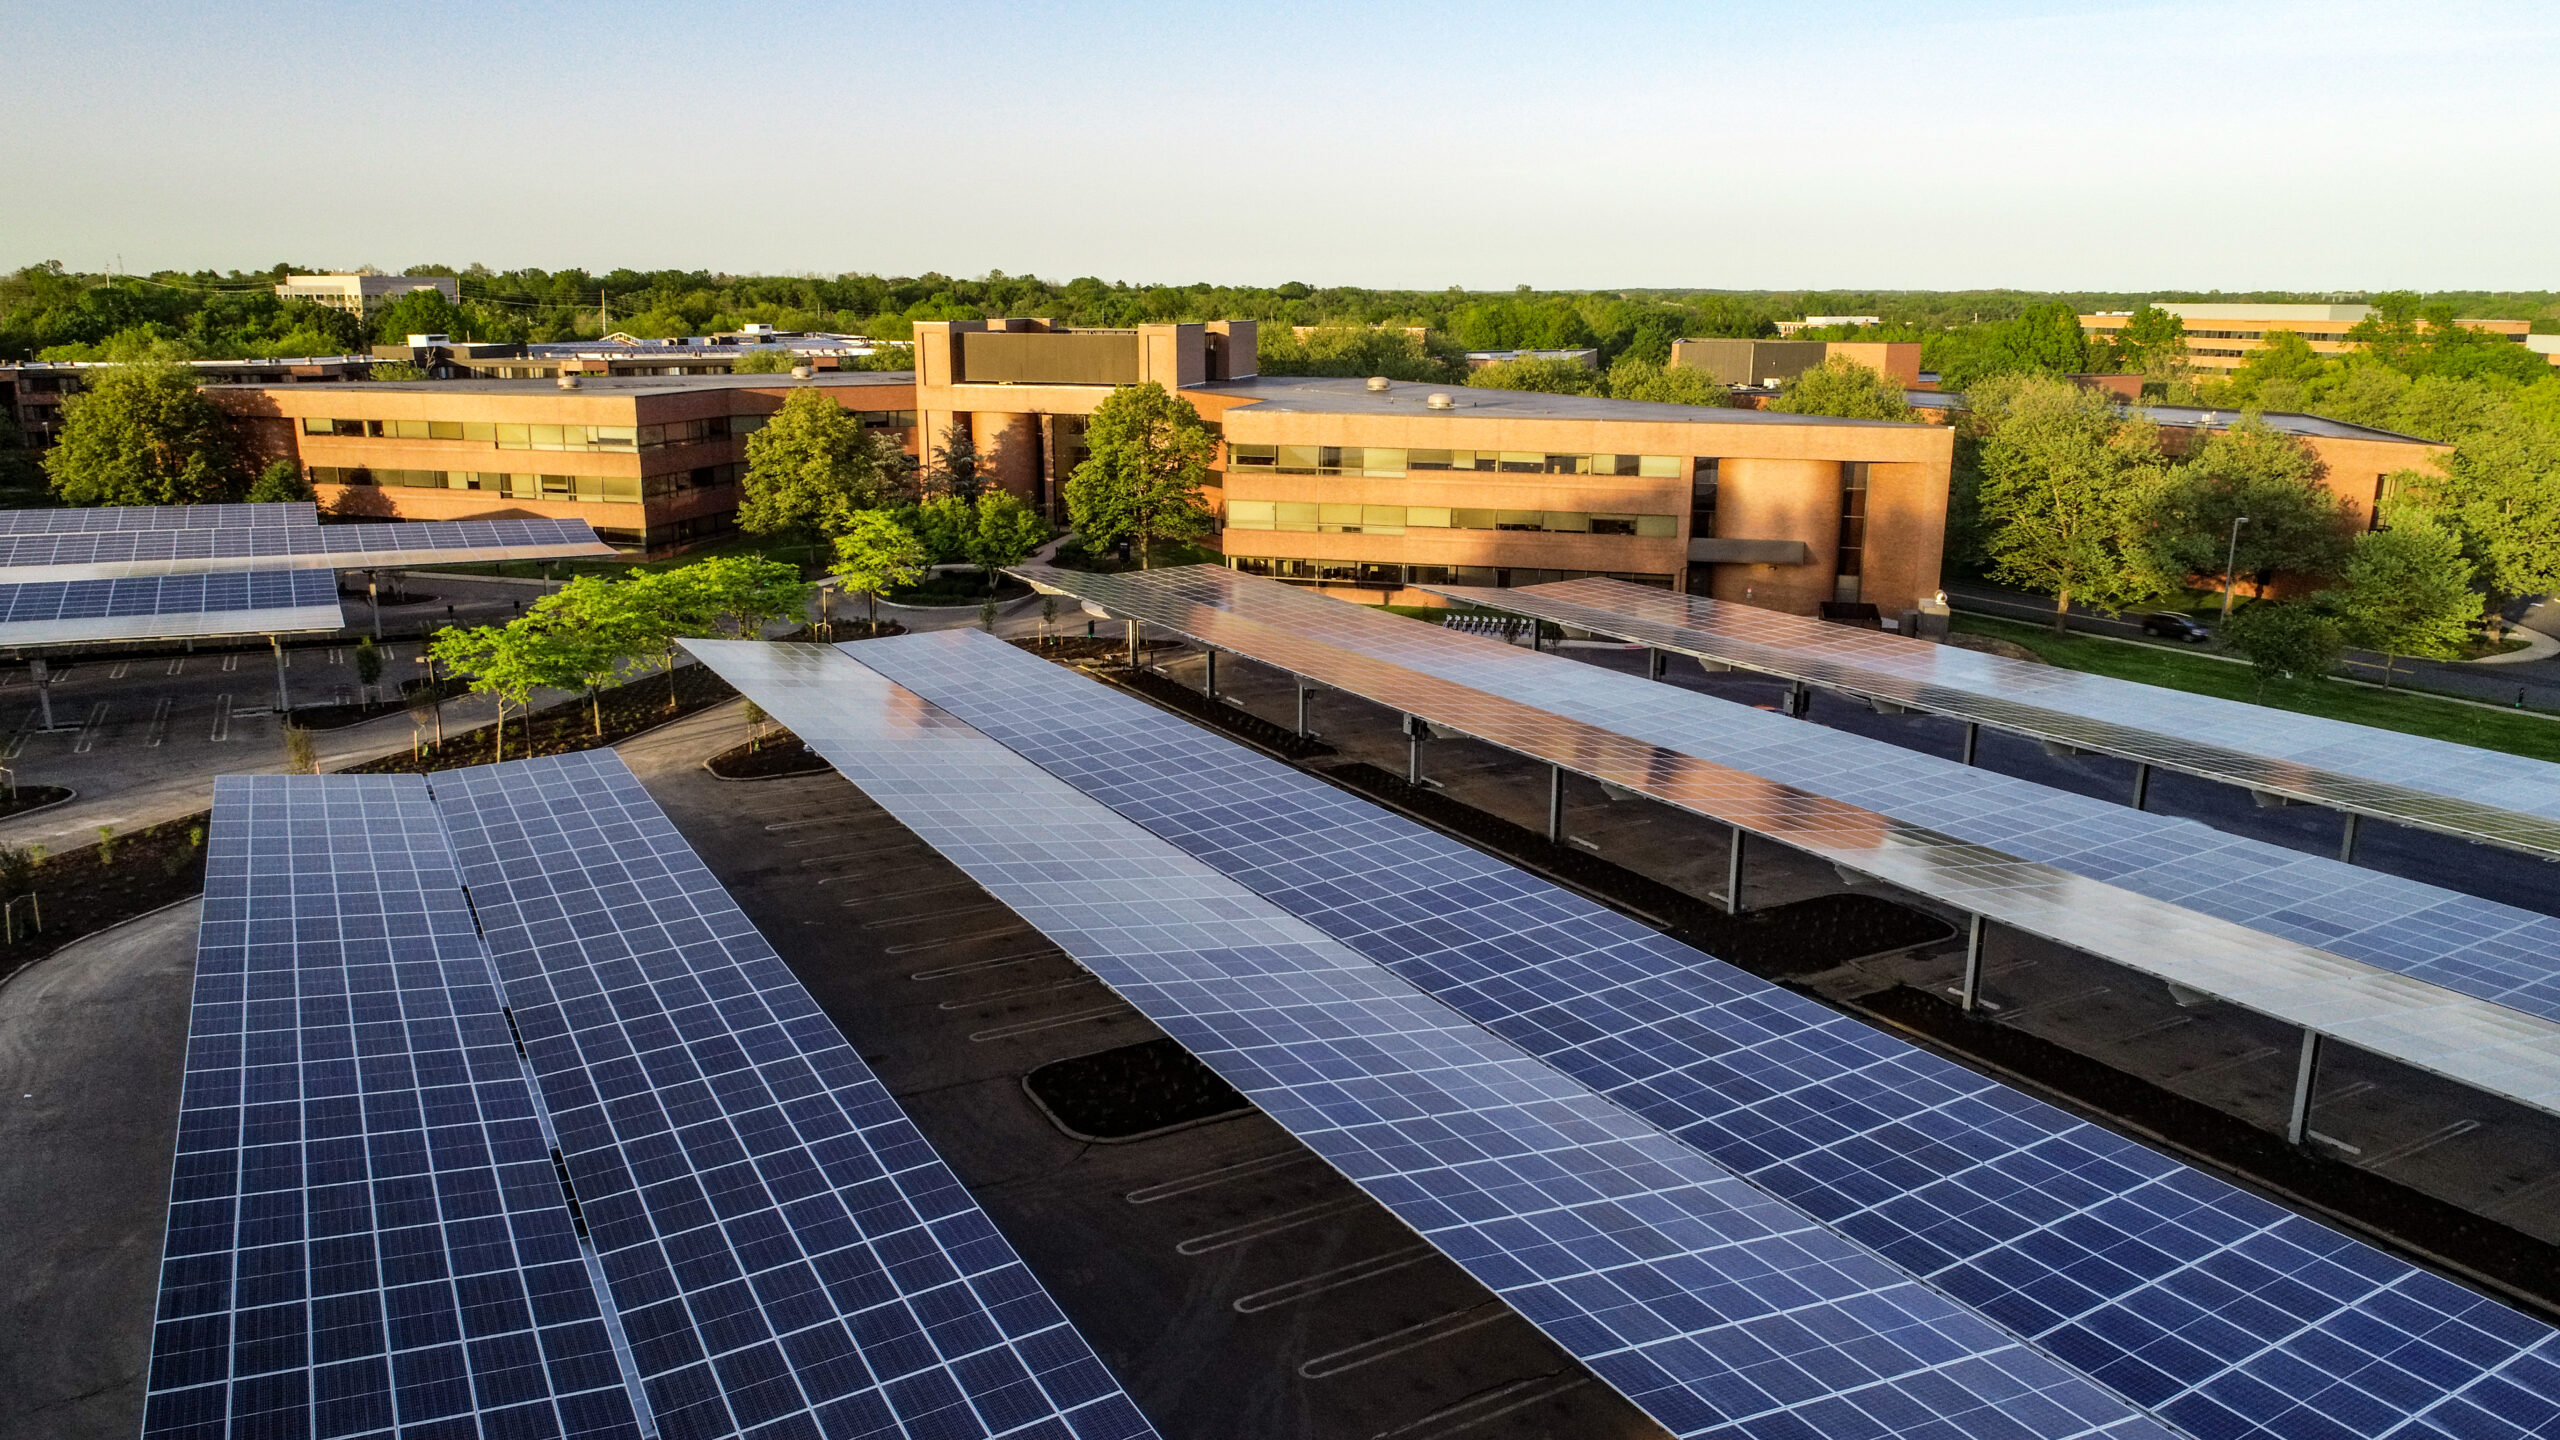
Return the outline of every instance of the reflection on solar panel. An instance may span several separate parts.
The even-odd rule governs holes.
[[[2037,738],[2435,831],[2560,857],[2560,765],[2441,741],[2038,664],[1604,579],[1589,579],[1512,590],[1446,586],[1422,587],[1472,603],[1542,617],[1667,650],[1871,696]]]
[[[1764,1437],[2168,1435],[2105,1390],[1681,1146],[1307,925],[846,658],[819,648],[754,642],[686,642],[890,811],[1599,1375],[1677,1434]]]
[[[273,524],[223,529],[170,529],[0,535],[0,581],[103,579],[232,570],[296,568],[346,569],[398,565],[603,556],[613,555],[584,520],[510,519],[505,520],[297,526]]]
[[[1726,965],[1495,859],[1157,709],[983,637],[962,632],[863,642],[845,652],[1506,1038],[2196,1435],[2520,1437],[2543,1433],[2560,1413],[2560,1338],[2543,1325],[2154,1152]]]
[[[0,645],[31,645],[101,640],[194,637],[339,629],[343,623],[334,572],[278,570],[0,585]]]
[[[309,502],[218,504],[171,506],[111,506],[25,510],[0,510],[0,536],[139,530],[219,530],[273,526],[317,527],[317,506]]]
[[[151,1437],[387,1435],[638,1437],[633,1407],[531,1095],[425,785],[418,777],[223,777],[216,786],[170,1219],[152,1351],[145,1431]]]
[[[2552,1008],[2560,967],[2531,965],[2473,933],[2441,938],[2426,926],[2473,907],[2513,917],[2496,936],[2560,934],[2560,922],[2399,881],[2430,898],[2418,923],[2372,913],[2392,892],[2384,878],[2178,821],[2083,799],[1643,680],[1412,622],[1210,567],[1114,576],[1022,566],[1015,573],[1512,750],[1746,829],[1922,895],[2528,1105],[2560,1111],[2560,1022],[2526,1007]],[[2336,869],[2364,887],[2333,901],[2279,888],[2283,863]],[[2331,916],[2361,916],[2360,954],[2350,960],[2310,942],[2349,930]],[[2456,992],[2483,985],[2482,973],[2512,981],[2490,1002]],[[1269,621],[1231,614],[1228,605],[1268,605]],[[2213,913],[2235,909],[2258,920],[2254,929]]]
[[[1024,1436],[1052,1440],[1134,1440],[1154,1433],[987,1218],[615,755],[597,752],[436,774],[432,785],[663,1436]]]

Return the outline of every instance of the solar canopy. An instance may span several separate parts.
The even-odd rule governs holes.
[[[1753,607],[1670,593],[1602,578],[1559,582],[1515,590],[1456,586],[1420,587],[1467,603],[1543,618],[1696,658],[1832,688],[2330,808],[2560,858],[2560,765],[2448,742],[1995,656]]]
[[[2378,875],[2179,821],[2086,799],[1667,686],[1395,617],[1210,566],[1112,576],[1023,565],[1023,577],[1554,765],[1711,817],[1944,903],[2537,1108],[2560,1111],[2560,962],[2560,921]]]
[[[104,506],[0,511],[0,536],[155,530],[206,530],[280,526],[317,527],[317,506],[310,501],[166,506]]]
[[[0,535],[0,581],[72,580],[268,569],[337,569],[610,556],[614,553],[583,520],[508,519],[498,520],[311,525],[266,523],[205,528],[159,528]]]
[[[2560,1413],[2560,1338],[2542,1325],[2170,1159],[1720,962],[1492,857],[1121,693],[968,631],[842,646],[874,670],[1750,1180],[2196,1434],[2286,1437],[2384,1433],[2522,1436]]]
[[[343,625],[335,572],[278,570],[175,575],[114,580],[44,581],[0,586],[0,646],[27,646],[101,640],[186,638],[337,630]]]
[[[149,1399],[149,1436],[366,1435],[659,1437],[873,1435],[1138,1440],[1154,1433],[988,1221],[615,758],[600,754],[419,777],[262,777],[219,781],[180,1144]]]
[[[1708,1160],[1298,918],[853,661],[819,646],[687,641],[688,649],[741,688],[872,797],[1351,1179],[1676,1435],[1754,1436],[2165,1436],[2171,1433],[2101,1386]]]

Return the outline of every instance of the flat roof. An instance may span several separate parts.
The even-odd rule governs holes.
[[[2317,438],[2356,439],[2435,446],[2444,443],[2300,412],[2257,412],[2258,418],[2278,433]],[[2159,425],[2192,428],[2226,428],[2238,422],[2246,412],[2235,408],[2170,405],[2153,403],[2122,407],[2126,413],[2141,413]],[[1968,408],[1963,392],[1906,390],[1905,402],[1918,410],[1954,411]]]
[[[1385,391],[1371,391],[1365,378],[1260,376],[1182,386],[1182,391],[1230,397],[1250,403],[1265,413],[1392,415],[1431,419],[1547,420],[1848,427],[1912,428],[1908,423],[1780,413],[1733,407],[1712,407],[1390,380]],[[1431,394],[1447,394],[1455,404],[1448,410],[1435,409],[1424,403]]]
[[[814,386],[828,388],[913,385],[913,371],[820,371],[805,379],[786,374],[640,375],[580,375],[575,390],[563,390],[554,378],[357,381],[338,382],[329,388],[330,395],[376,391],[477,394],[671,394],[718,390],[767,389]],[[272,388],[302,391],[308,387],[279,385]],[[252,385],[232,388],[245,389],[266,388]],[[669,352],[669,359],[686,352]]]

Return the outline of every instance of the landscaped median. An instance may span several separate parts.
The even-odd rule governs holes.
[[[2452,742],[2549,761],[2560,761],[2560,721],[2533,711],[2508,710],[2403,690],[2389,691],[2338,678],[2259,683],[2248,665],[2166,647],[2075,632],[2057,634],[2048,627],[1967,614],[1956,617],[1956,631],[1999,638],[2022,646],[2058,667]]]

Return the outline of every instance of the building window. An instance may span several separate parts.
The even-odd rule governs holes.
[[[1692,539],[1712,538],[1720,472],[1718,459],[1700,459],[1695,462],[1691,487],[1690,535]]]
[[[1868,462],[1844,462],[1841,467],[1842,507],[1835,571],[1835,601],[1846,604],[1860,601],[1864,532],[1867,516]]]
[[[1287,474],[1397,476],[1415,472],[1456,471],[1486,473],[1677,477],[1684,462],[1680,457],[1620,454],[1592,454],[1230,443],[1227,448],[1229,469],[1258,469]]]

